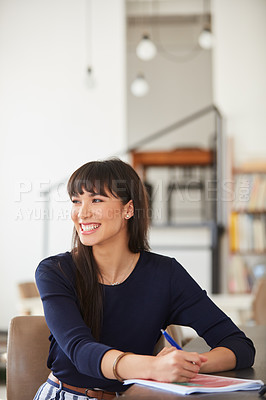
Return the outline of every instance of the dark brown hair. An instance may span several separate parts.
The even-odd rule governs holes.
[[[117,198],[121,199],[122,203],[126,204],[132,199],[134,208],[134,214],[128,221],[128,235],[129,239],[128,244],[129,250],[134,253],[144,250],[149,250],[149,246],[147,237],[149,221],[148,208],[148,201],[145,188],[135,170],[128,164],[116,158],[112,158],[104,161],[94,161],[86,163],[74,172],[70,178],[67,187],[70,198],[75,195],[84,193],[84,191],[97,193],[107,196],[108,192]],[[76,287],[82,314],[86,324],[90,327],[95,338],[99,339],[101,327],[103,300],[102,297],[102,286],[98,283],[99,275],[99,269],[93,256],[92,247],[83,245],[80,240],[77,232],[74,227],[72,249],[72,256],[77,269],[76,272]]]

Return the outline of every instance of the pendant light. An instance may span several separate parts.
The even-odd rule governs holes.
[[[206,26],[199,35],[198,42],[201,48],[208,50],[212,48],[214,44],[214,38],[212,33],[209,27]]]
[[[203,49],[208,50],[212,48],[214,44],[214,37],[211,30],[210,19],[208,18],[208,14],[210,14],[210,0],[203,0],[203,29],[200,34],[198,38],[198,42],[200,47]]]
[[[95,75],[94,70],[92,66],[93,65],[92,58],[92,19],[93,21],[92,14],[92,0],[87,0],[86,5],[87,11],[86,9],[87,21],[86,31],[87,47],[86,45],[87,51],[87,56],[88,62],[86,72],[85,83],[87,88],[91,89],[95,88],[96,84]]]
[[[138,74],[136,78],[133,81],[131,85],[131,91],[134,96],[138,97],[142,97],[146,95],[149,91],[149,87],[148,83],[145,78],[143,74]]]
[[[96,82],[93,70],[91,66],[88,66],[87,70],[86,83],[87,87],[90,89],[94,88],[96,86]]]
[[[144,34],[142,37],[142,38],[137,46],[136,51],[137,56],[142,60],[147,61],[152,59],[156,56],[157,52],[157,49],[155,45],[150,38],[148,34]]]

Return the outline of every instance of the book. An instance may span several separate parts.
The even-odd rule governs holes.
[[[227,392],[243,390],[258,390],[265,384],[260,380],[251,380],[227,377],[212,375],[202,374],[198,374],[196,377],[185,383],[170,383],[162,382],[151,380],[135,379],[131,379],[124,381],[124,385],[132,384],[136,384],[149,387],[156,389],[163,390],[176,393],[185,395],[193,393],[200,393]]]
[[[246,263],[242,257],[238,255],[233,255],[231,258],[230,262],[229,277],[229,289],[230,293],[249,293],[251,290],[250,284],[251,280],[250,274],[251,274],[248,268]]]
[[[238,215],[236,212],[232,212],[230,216],[230,223],[229,227],[230,233],[230,248],[232,252],[238,251],[239,249],[239,241],[238,222]]]

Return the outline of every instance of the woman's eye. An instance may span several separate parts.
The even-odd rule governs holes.
[[[102,202],[102,200],[98,198],[94,198],[92,201],[93,203],[97,203]]]
[[[78,204],[79,202],[79,200],[73,199],[72,200],[73,205],[74,204]]]

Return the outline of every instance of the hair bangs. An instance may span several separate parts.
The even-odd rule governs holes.
[[[81,167],[76,171],[72,175],[69,180],[67,187],[68,193],[70,197],[78,194],[83,195],[84,191],[101,195],[105,196],[112,195],[117,198],[119,197],[117,193],[117,187],[116,183],[117,181],[117,177],[114,177],[107,165],[103,162],[89,162]]]

